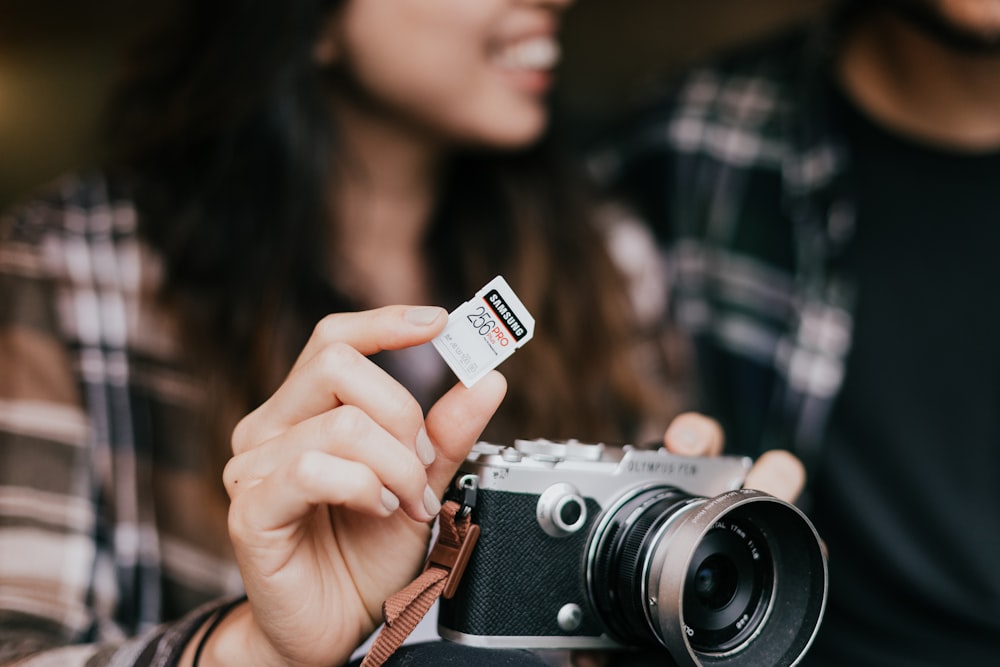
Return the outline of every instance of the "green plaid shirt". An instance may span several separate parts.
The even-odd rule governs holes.
[[[852,332],[852,280],[835,269],[837,257],[854,232],[853,205],[844,182],[848,156],[827,116],[832,32],[824,26],[807,34],[794,33],[760,50],[748,49],[712,65],[692,70],[638,120],[630,119],[630,132],[610,150],[597,152],[593,165],[598,175],[636,205],[670,249],[673,310],[677,321],[693,335],[700,373],[701,409],[720,419],[726,431],[728,450],[754,455],[773,447],[793,450],[808,464],[814,464],[828,415],[841,384]]]
[[[998,646],[997,520],[995,411],[988,411],[995,355],[986,347],[976,368],[973,353],[959,357],[969,367],[941,377],[947,383],[922,393],[900,385],[913,375],[890,378],[877,388],[902,391],[859,411],[858,384],[878,372],[868,367],[844,381],[852,351],[892,344],[886,332],[899,333],[900,322],[882,328],[871,311],[858,309],[861,280],[866,288],[884,286],[858,258],[879,249],[857,230],[879,230],[881,209],[868,207],[878,195],[869,163],[853,165],[854,155],[877,156],[881,149],[853,143],[865,140],[831,74],[838,39],[845,27],[834,20],[750,47],[684,73],[616,137],[612,149],[595,155],[597,174],[629,199],[661,238],[672,274],[671,306],[677,321],[690,332],[697,357],[702,409],[723,422],[728,450],[755,456],[768,448],[789,448],[807,463],[812,487],[802,501],[830,543],[830,597],[824,624],[806,664],[839,665],[993,664]],[[920,287],[942,280],[938,296],[997,277],[996,269],[966,271],[951,246],[938,258],[926,234],[921,244],[931,268]],[[955,346],[964,344],[963,329],[985,319],[955,320],[948,342],[914,332],[915,342],[937,356],[939,373]],[[976,224],[989,224],[989,192],[980,192],[969,220],[957,205],[954,224],[942,220],[940,235],[945,242]],[[891,311],[892,295],[873,300],[869,289],[866,304],[889,305],[888,318],[916,311],[920,293],[903,294],[899,310]],[[941,163],[915,165],[912,173],[886,173],[885,184],[917,176],[926,184]],[[956,390],[963,371],[986,395],[938,402]],[[903,455],[911,445],[920,462],[894,466],[886,457]],[[971,244],[997,238],[992,230],[961,242]],[[962,310],[928,306],[928,318]],[[974,312],[969,295],[956,292],[954,300]],[[944,466],[940,481],[933,478],[939,452]],[[886,221],[885,229],[899,230],[907,219]],[[989,334],[980,330],[971,345],[983,345]],[[895,137],[872,124],[874,136]],[[915,191],[910,207],[928,199]],[[976,295],[989,294],[989,285],[978,284]],[[852,423],[884,413],[882,421]],[[963,423],[949,432],[948,419]],[[932,224],[916,215],[915,226]],[[885,261],[886,272],[902,265]],[[919,153],[893,153],[892,160]]]

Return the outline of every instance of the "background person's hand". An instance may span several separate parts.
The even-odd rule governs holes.
[[[418,403],[405,389],[366,357],[383,349],[397,349],[427,342],[442,330],[448,318],[443,309],[395,306],[364,312],[332,315],[319,324],[283,385],[267,401],[241,421],[233,433],[234,457],[225,470],[225,483],[231,498],[230,533],[250,604],[238,608],[213,635],[208,652],[217,656],[241,656],[247,664],[329,665],[342,663],[381,621],[381,602],[413,579],[426,554],[431,521],[440,508],[439,497],[503,397],[507,386],[501,374],[493,372],[470,389],[458,384],[435,404],[425,419]]]

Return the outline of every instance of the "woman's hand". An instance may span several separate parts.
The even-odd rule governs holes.
[[[425,557],[432,520],[440,508],[439,497],[504,396],[506,385],[500,373],[491,373],[470,389],[458,384],[434,405],[425,421],[419,405],[405,389],[366,357],[376,352],[426,343],[443,330],[448,314],[439,308],[393,306],[365,312],[338,314],[325,318],[317,327],[284,383],[269,400],[243,419],[233,433],[234,455],[223,477],[232,502],[229,515],[230,533],[249,602],[226,619],[207,647],[217,657],[243,656],[248,664],[330,665],[342,663],[381,621],[381,602],[413,579]]]
[[[799,459],[785,450],[772,450],[764,453],[756,460],[745,481],[744,487],[766,492],[788,502],[794,502],[802,491],[805,481],[805,470]],[[720,426],[715,420],[697,413],[690,412],[681,414],[672,421],[664,435],[664,446],[672,453],[689,456],[718,456],[723,452],[724,435]]]

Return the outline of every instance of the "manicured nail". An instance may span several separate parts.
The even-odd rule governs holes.
[[[432,324],[440,317],[443,312],[442,308],[434,307],[423,306],[411,308],[406,312],[405,317],[407,321],[413,324],[421,326],[426,326]]]
[[[436,453],[433,445],[424,427],[422,427],[417,434],[415,447],[417,456],[425,466],[429,466],[436,459]]]
[[[383,487],[381,494],[381,499],[384,506],[388,512],[393,513],[399,508],[400,502],[398,497],[386,488]]]
[[[432,518],[438,514],[441,509],[441,505],[434,491],[428,485],[425,489],[423,503],[424,501],[424,507],[427,512]]]

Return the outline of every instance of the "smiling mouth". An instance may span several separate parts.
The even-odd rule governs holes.
[[[561,52],[560,46],[553,36],[537,36],[511,43],[497,52],[493,61],[505,69],[520,71],[547,71],[553,69],[560,60]]]

